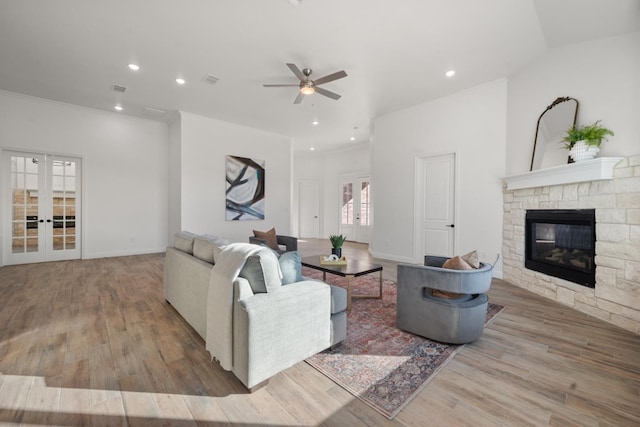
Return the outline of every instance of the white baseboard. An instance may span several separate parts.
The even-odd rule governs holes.
[[[88,259],[105,258],[125,256],[144,255],[151,254],[162,253],[166,252],[166,248],[164,245],[163,247],[155,248],[143,249],[115,251],[101,252],[83,254],[82,259]]]
[[[369,253],[372,257],[387,260],[398,262],[411,264],[415,264],[414,260],[412,258],[408,257],[396,256],[398,255],[384,253],[373,251],[369,248]]]

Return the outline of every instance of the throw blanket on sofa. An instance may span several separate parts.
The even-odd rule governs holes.
[[[219,361],[222,368],[229,371],[233,368],[233,285],[244,265],[247,258],[264,248],[259,246],[246,243],[234,243],[226,246],[215,263],[212,271],[207,299],[206,349],[210,352],[211,356]]]

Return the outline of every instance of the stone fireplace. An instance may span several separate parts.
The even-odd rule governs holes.
[[[503,278],[510,283],[609,322],[636,333],[640,333],[640,155],[621,159],[610,159],[610,173],[581,173],[576,176],[574,172],[586,166],[576,164],[561,166],[505,179],[507,185],[504,190],[503,259]],[[567,213],[588,213],[589,210],[594,216],[595,247],[589,247],[586,225],[589,220],[580,217],[572,234],[562,225],[567,225],[567,219],[554,220]],[[558,276],[555,269],[563,262],[574,263],[572,270],[584,273],[576,278]],[[593,167],[602,169],[608,159],[588,160]],[[552,215],[552,219],[535,217],[539,213]],[[551,269],[537,268],[540,262]],[[563,252],[569,246],[571,253]],[[528,236],[530,243],[524,244]]]

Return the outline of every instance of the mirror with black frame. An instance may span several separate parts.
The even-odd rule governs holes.
[[[575,98],[567,97],[559,97],[548,106],[538,119],[531,162],[530,171],[544,169],[569,163],[568,151],[564,147],[561,141],[565,135],[565,131],[575,125],[578,111],[578,102]]]

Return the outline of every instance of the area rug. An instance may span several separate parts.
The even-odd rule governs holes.
[[[383,299],[353,299],[347,319],[348,328],[346,340],[333,349],[324,351],[305,360],[306,362],[362,401],[391,420],[464,346],[440,343],[405,332],[396,328],[396,286],[394,282],[385,280],[383,284]],[[379,287],[379,279],[377,275],[369,275],[355,279],[355,293],[375,294]],[[487,325],[504,307],[490,303],[487,316]],[[346,287],[346,279],[327,274],[327,283]],[[322,278],[322,273],[305,267],[302,273],[307,277]]]

